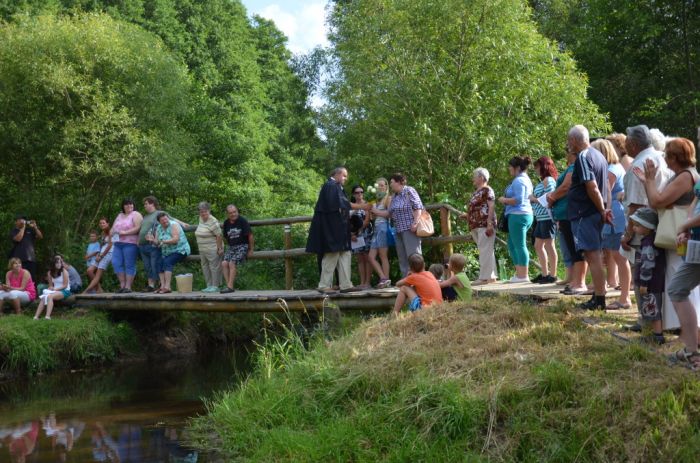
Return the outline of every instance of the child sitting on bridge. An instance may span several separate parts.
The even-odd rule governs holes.
[[[451,275],[450,277],[439,282],[440,287],[444,290],[451,287],[456,293],[456,300],[463,301],[471,301],[472,297],[472,289],[469,279],[464,271],[464,267],[466,266],[466,259],[464,255],[455,253],[450,256],[447,269]]]
[[[398,315],[404,304],[408,301],[408,309],[412,312],[431,305],[435,302],[443,302],[440,285],[432,273],[425,270],[425,265],[423,257],[419,254],[415,253],[408,257],[409,270],[408,275],[404,278],[396,282],[396,287],[400,290],[397,296],[393,311],[393,315]]]

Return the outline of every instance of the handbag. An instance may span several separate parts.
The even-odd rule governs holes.
[[[505,232],[503,233],[508,233],[508,216],[504,213],[506,212],[502,212],[498,221],[498,226],[497,224],[498,231]]]
[[[416,235],[419,237],[428,237],[434,235],[434,227],[432,219],[429,212],[423,209],[416,223],[417,224]]]
[[[390,247],[395,247],[396,245],[396,231],[395,227],[388,223],[387,228],[387,246]]]
[[[661,209],[658,211],[659,219],[654,244],[657,247],[665,249],[675,250],[677,246],[676,241],[678,233],[678,228],[687,220],[688,214],[687,207],[681,207],[677,206],[669,209]]]

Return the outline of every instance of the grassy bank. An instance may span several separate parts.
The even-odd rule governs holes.
[[[641,345],[620,343],[604,331],[593,329],[581,321],[584,314],[570,311],[568,306],[528,306],[509,299],[478,299],[478,304],[445,306],[392,320],[382,318],[365,322],[350,335],[305,353],[292,341],[268,346],[258,355],[258,372],[237,390],[224,394],[209,406],[209,414],[192,422],[199,446],[220,450],[229,460],[252,461],[696,461],[700,446],[700,386],[697,375],[678,367],[668,367],[664,358]]]
[[[83,311],[50,320],[34,320],[29,316],[4,316],[0,318],[0,371],[36,373],[55,369],[75,367],[84,367],[115,360],[119,355],[133,351],[136,347],[137,336],[127,323],[112,323],[104,313]]]

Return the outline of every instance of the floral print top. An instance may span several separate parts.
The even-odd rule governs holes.
[[[486,228],[488,224],[488,201],[495,201],[495,195],[494,190],[490,187],[486,186],[479,189],[473,193],[468,206],[468,221],[470,229]]]

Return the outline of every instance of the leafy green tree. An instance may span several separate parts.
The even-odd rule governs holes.
[[[654,0],[638,2],[626,0],[613,2],[598,0],[532,0],[535,17],[544,33],[559,42],[562,48],[570,51],[590,79],[590,96],[608,114],[616,130],[624,131],[625,127],[642,122],[660,128],[667,133],[696,138],[700,120],[700,90],[696,74],[700,61],[697,51],[700,46],[700,2],[689,0],[666,1]]]
[[[190,99],[192,84],[184,65],[169,53],[158,38],[138,27],[117,21],[105,15],[81,15],[73,18],[57,18],[53,16],[24,17],[0,28],[0,127],[0,156],[5,167],[0,170],[0,184],[13,209],[26,211],[43,224],[50,245],[65,244],[70,233],[82,232],[105,208],[104,201],[150,188],[157,188],[169,193],[182,187],[186,181],[186,168],[195,149],[186,126],[191,114]]]
[[[327,89],[329,103],[323,115],[324,127],[333,153],[368,179],[397,170],[407,172],[410,182],[421,187],[427,199],[445,199],[470,189],[471,170],[481,164],[490,168],[501,183],[506,180],[505,161],[515,154],[542,155],[562,155],[567,128],[576,123],[586,124],[594,132],[608,129],[605,120],[586,96],[586,77],[576,70],[573,60],[537,32],[529,7],[521,0],[446,0],[439,2],[424,0],[359,0],[334,2],[330,16],[334,77]]]

